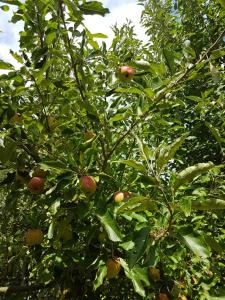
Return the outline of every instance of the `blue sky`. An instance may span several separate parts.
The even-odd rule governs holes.
[[[102,0],[103,5],[109,8],[111,14],[107,14],[104,18],[100,16],[94,15],[85,17],[85,23],[92,33],[100,32],[106,34],[109,38],[107,44],[110,44],[110,39],[111,41],[113,35],[110,27],[116,23],[120,26],[126,22],[126,19],[132,20],[132,22],[135,26],[135,30],[140,39],[146,40],[144,33],[144,29],[140,26],[139,22],[141,13],[141,7],[137,5],[137,0]],[[22,30],[23,26],[21,22],[14,24],[8,22],[12,15],[12,11],[16,9],[12,5],[9,12],[5,12],[0,9],[0,32],[0,52],[0,58],[13,64],[16,66],[17,64],[10,54],[8,50],[13,49],[14,51],[18,50],[18,46],[19,32]]]

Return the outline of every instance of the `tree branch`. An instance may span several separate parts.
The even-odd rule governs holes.
[[[67,49],[69,53],[73,69],[74,76],[77,83],[77,86],[82,100],[86,107],[87,107],[90,105],[83,92],[83,91],[79,77],[77,71],[77,65],[74,59],[73,55],[71,42],[69,37],[66,25],[65,18],[63,10],[63,1],[59,1],[60,14],[66,34],[65,37],[63,35],[64,42]]]

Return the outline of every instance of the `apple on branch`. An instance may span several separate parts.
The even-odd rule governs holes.
[[[33,194],[41,194],[44,190],[44,186],[45,182],[43,178],[39,177],[32,177],[28,183],[28,190]]]
[[[91,194],[95,192],[97,187],[95,179],[91,176],[81,176],[80,179],[80,186],[83,192],[89,194],[87,193]]]
[[[37,245],[41,244],[44,238],[44,235],[41,229],[28,229],[25,235],[25,240],[27,245],[30,246]]]
[[[120,81],[125,82],[130,82],[133,78],[135,71],[132,67],[126,66],[122,66],[117,70],[116,75]]]
[[[120,271],[121,267],[120,258],[116,257],[112,257],[114,258],[109,258],[106,263],[107,269],[107,278],[109,279],[117,277]]]
[[[122,202],[123,200],[129,198],[131,194],[129,193],[131,192],[126,192],[118,191],[114,193],[114,201],[118,203]]]

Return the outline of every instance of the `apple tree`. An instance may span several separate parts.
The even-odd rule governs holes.
[[[18,68],[0,59],[0,70],[7,70],[0,77],[0,179],[1,183],[0,222],[0,298],[9,299],[225,299],[225,232],[224,211],[225,207],[224,166],[225,137],[224,116],[225,97],[224,64],[225,11],[223,1],[183,0],[138,0],[143,9],[141,22],[149,40],[145,43],[136,36],[132,24],[128,21],[120,29],[116,24],[112,27],[114,36],[109,47],[104,40],[105,35],[86,27],[85,16],[96,14],[106,18],[109,11],[100,1],[60,0],[41,0],[33,1],[5,0],[0,2],[1,14],[13,8],[12,24],[22,21],[24,30],[20,32],[19,51],[10,50],[11,55],[19,64]]]

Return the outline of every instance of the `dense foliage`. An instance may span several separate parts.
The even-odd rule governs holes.
[[[223,1],[183,0],[138,0],[143,9],[141,20],[150,41],[145,44],[135,35],[131,22],[126,23],[120,28],[113,26],[114,37],[110,47],[97,40],[107,38],[103,34],[92,32],[85,25],[83,16],[97,14],[105,18],[110,11],[97,1],[63,0],[6,0],[1,2],[1,15],[12,7],[15,11],[11,22],[23,21],[24,29],[20,34],[20,49],[18,53],[11,49],[11,55],[22,65],[17,70],[7,62],[0,61],[0,68],[8,71],[0,77],[0,119],[1,123],[0,140],[0,286],[0,295],[5,299],[212,299],[225,299],[225,217],[224,155],[225,147],[225,98],[224,61],[225,11]],[[130,66],[131,74],[126,77],[118,72],[120,66]]]

